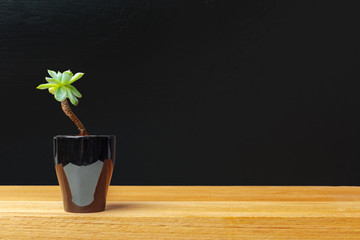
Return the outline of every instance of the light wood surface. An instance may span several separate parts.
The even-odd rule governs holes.
[[[105,212],[85,214],[64,213],[61,198],[59,186],[0,186],[0,239],[156,239],[310,239],[360,239],[360,187],[311,187],[211,186],[111,186],[109,190],[107,209]]]

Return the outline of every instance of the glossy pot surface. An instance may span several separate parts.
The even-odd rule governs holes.
[[[112,135],[69,136],[64,135],[54,136],[54,158],[56,171],[63,198],[64,208],[66,212],[96,212],[105,210],[107,192],[109,187],[115,161],[115,151],[116,137]]]

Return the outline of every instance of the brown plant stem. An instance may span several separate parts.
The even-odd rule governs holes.
[[[80,132],[79,136],[85,136],[89,135],[86,130],[84,126],[74,113],[72,111],[67,100],[68,99],[66,99],[62,101],[61,104],[62,109],[67,116],[75,123],[78,128]]]

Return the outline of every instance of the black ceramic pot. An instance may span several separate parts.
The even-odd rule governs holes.
[[[54,150],[55,166],[58,179],[62,194],[64,206],[64,210],[68,212],[96,212],[105,210],[107,192],[109,187],[115,161],[115,136],[109,135],[72,136],[71,136],[61,135],[54,137]]]

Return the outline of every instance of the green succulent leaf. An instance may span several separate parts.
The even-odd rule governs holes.
[[[62,78],[61,82],[64,84],[68,84],[68,83],[73,76],[72,72],[69,70],[62,73]]]
[[[71,84],[81,78],[84,74],[85,73],[80,72],[78,73],[77,73],[70,79],[69,84]]]
[[[73,105],[77,106],[79,101],[78,100],[76,97],[69,88],[65,89],[67,90],[67,95],[70,100],[70,101]]]
[[[48,89],[49,92],[54,95],[56,90],[57,90],[58,87],[52,87]]]
[[[54,94],[56,100],[61,102],[62,101],[66,98],[67,94],[66,87],[62,86],[61,86],[57,88],[55,92],[55,96]]]
[[[45,77],[46,81],[50,83],[57,84],[59,83],[59,81],[55,79],[47,77]]]
[[[41,89],[41,90],[53,87],[56,87],[57,85],[58,84],[48,83],[46,84],[39,84],[41,85],[37,86],[37,89]]]
[[[60,83],[62,79],[62,73],[58,71],[57,74],[57,79]]]
[[[57,75],[55,71],[49,70],[48,71],[49,74],[52,78],[57,79]]]
[[[74,86],[70,85],[66,86],[70,89],[68,90],[71,90],[72,94],[79,98],[83,97],[82,96],[82,95]]]

